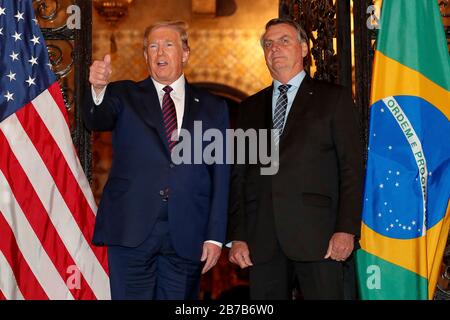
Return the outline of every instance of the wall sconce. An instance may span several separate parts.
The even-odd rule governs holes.
[[[132,4],[133,0],[93,0],[94,7],[100,16],[102,16],[105,20],[113,29],[111,37],[111,53],[115,53],[117,50],[117,46],[116,44],[114,30],[119,22],[128,14],[128,7]]]
[[[216,0],[191,0],[192,13],[199,16],[210,17],[215,17],[216,13]]]

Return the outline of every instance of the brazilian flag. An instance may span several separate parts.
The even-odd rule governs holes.
[[[432,299],[440,271],[440,267],[450,226],[450,60],[441,17],[437,1],[425,0],[383,0],[381,14],[381,21],[375,58],[372,84],[368,159],[366,175],[362,230],[360,243],[361,248],[357,253],[357,268],[360,297],[364,299]]]

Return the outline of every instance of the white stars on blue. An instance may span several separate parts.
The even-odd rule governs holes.
[[[370,117],[371,123],[367,169],[368,174],[366,178],[365,197],[370,200],[364,201],[363,220],[374,231],[389,237],[400,239],[408,239],[420,236],[417,231],[423,224],[423,204],[420,196],[421,192],[420,178],[417,171],[416,161],[409,142],[398,122],[398,111],[391,109],[382,100],[372,104]],[[419,181],[414,180],[419,177]],[[402,106],[401,102],[396,101]]]
[[[19,61],[19,54],[14,52],[14,50],[10,56],[13,62],[14,61]]]
[[[17,30],[14,35],[11,36],[15,39],[15,43],[16,42],[23,39],[21,37],[22,35],[22,34],[17,32]]]
[[[19,10],[15,16],[13,16],[17,19],[18,23],[20,20],[24,20],[24,16],[23,18],[24,13],[22,11],[22,14]]]
[[[0,59],[2,63],[0,67],[0,121],[11,115],[31,101],[52,84],[56,81],[54,73],[45,66],[49,63],[47,47],[45,45],[43,36],[35,17],[32,1],[0,1]]]
[[[14,99],[13,100],[14,93],[10,93],[8,90],[7,92],[4,96],[7,100],[8,101],[13,101]]]
[[[14,80],[16,80],[16,73],[12,73],[12,71],[10,71],[10,73],[6,76],[8,77],[10,82]]]
[[[31,78],[33,77],[29,76],[28,80],[24,81],[27,83],[28,83],[29,87],[33,86],[31,85],[36,85],[35,80],[37,79],[35,78]]]
[[[30,60],[27,61],[30,62],[32,66],[36,65],[38,64],[37,59],[37,58],[32,56]]]
[[[33,42],[34,45],[40,44],[39,40],[40,38],[34,35],[33,34],[33,38],[29,41]]]

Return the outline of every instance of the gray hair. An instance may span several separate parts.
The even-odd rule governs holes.
[[[265,26],[265,32],[261,35],[260,39],[260,43],[262,47],[264,47],[263,38],[269,28],[275,25],[284,24],[286,24],[292,27],[296,30],[299,42],[303,42],[307,43],[308,39],[306,31],[303,29],[299,23],[291,19],[285,18],[274,18],[267,22]]]
[[[180,36],[181,41],[183,50],[188,51],[190,50],[188,43],[187,25],[185,22],[181,21],[161,21],[153,24],[149,26],[145,29],[144,36],[144,50],[146,50],[148,45],[148,37],[152,31],[162,27],[166,27],[171,28],[178,32]]]

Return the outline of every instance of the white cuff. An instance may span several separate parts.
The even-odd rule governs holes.
[[[92,97],[94,102],[97,106],[101,104],[104,98],[105,93],[106,91],[106,87],[108,86],[105,86],[103,90],[97,95],[94,89],[93,85],[91,85],[91,89]]]
[[[207,243],[207,242],[210,243],[214,244],[220,247],[221,249],[222,247],[222,243],[212,240],[208,240],[204,242]]]

